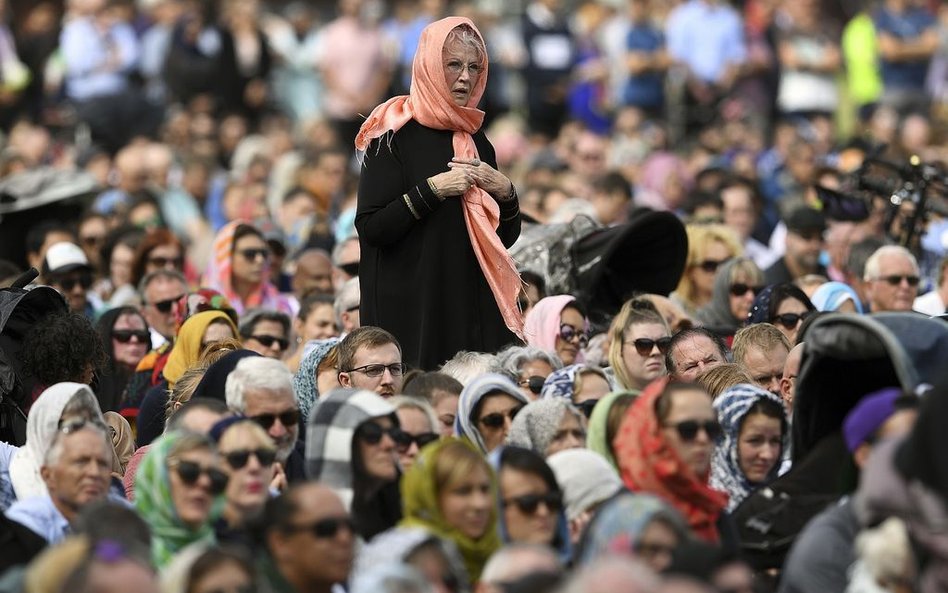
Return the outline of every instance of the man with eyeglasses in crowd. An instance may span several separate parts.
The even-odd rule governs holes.
[[[52,545],[65,538],[71,531],[70,524],[86,505],[104,499],[108,496],[112,464],[112,448],[108,428],[100,423],[83,419],[74,419],[64,424],[55,434],[41,466],[40,473],[48,491],[46,495],[29,497],[17,501],[5,512],[8,518],[29,528]]]
[[[242,316],[239,331],[244,348],[270,358],[280,360],[286,352],[289,344],[290,320],[288,316],[278,311],[258,309],[247,312]]]
[[[315,482],[309,482],[292,486],[280,496],[270,499],[265,506],[263,517],[265,547],[268,553],[258,559],[259,573],[278,591],[294,591],[302,593],[331,593],[336,585],[346,583],[352,570],[355,554],[355,533],[352,520],[338,495],[328,488]]]
[[[60,242],[50,246],[44,258],[42,272],[45,283],[58,291],[65,297],[72,312],[83,314],[92,320],[95,315],[95,307],[89,300],[89,289],[92,285],[94,279],[92,267],[82,249],[73,243],[65,242]]]
[[[142,313],[150,328],[152,349],[157,349],[164,345],[173,342],[175,331],[174,303],[187,293],[187,281],[181,273],[171,270],[162,269],[150,273],[144,276],[139,285],[139,292],[142,302]]]
[[[225,392],[227,406],[234,412],[248,417],[262,426],[277,446],[277,460],[281,465],[289,483],[304,480],[304,457],[299,437],[300,411],[296,393],[293,388],[293,376],[283,362],[265,357],[251,356],[241,360],[227,378]]]
[[[869,308],[872,312],[891,311],[911,311],[918,292],[920,277],[917,261],[910,251],[903,247],[894,245],[886,245],[877,250],[867,259],[864,275]]]
[[[343,387],[373,391],[384,398],[391,397],[401,392],[405,366],[402,361],[401,347],[395,337],[387,331],[373,326],[365,326],[354,330],[341,341],[337,348],[339,363],[338,380]]]

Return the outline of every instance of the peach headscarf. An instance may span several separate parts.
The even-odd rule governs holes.
[[[485,47],[481,34],[469,19],[461,17],[449,17],[429,24],[422,32],[414,60],[409,95],[393,97],[375,108],[361,128],[355,140],[357,150],[365,150],[371,141],[391,131],[396,131],[412,119],[429,128],[453,131],[454,156],[463,159],[480,158],[472,136],[483,124],[484,113],[475,107],[455,105],[445,82],[442,51],[449,32],[460,25],[467,25],[475,32]],[[516,266],[496,232],[499,222],[499,207],[491,196],[476,186],[472,186],[463,196],[465,220],[472,246],[480,266],[491,289],[507,327],[523,340],[523,317],[517,305],[521,282]],[[477,105],[486,87],[488,65],[485,52],[483,72],[472,91],[468,105]]]

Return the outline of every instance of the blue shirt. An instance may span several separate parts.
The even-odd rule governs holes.
[[[901,13],[895,13],[882,8],[874,14],[873,20],[878,33],[886,33],[903,41],[908,41],[916,39],[935,25],[935,19],[927,10],[916,8],[910,8]],[[887,89],[897,89],[924,90],[930,59],[907,62],[891,62],[881,59],[881,72],[884,85]]]
[[[55,506],[50,494],[35,496],[15,502],[5,513],[8,518],[27,527],[52,544],[62,541],[70,532],[69,522]]]
[[[709,4],[702,0],[691,0],[674,9],[668,18],[666,29],[668,51],[672,58],[687,65],[694,75],[705,82],[716,82],[722,77],[728,65],[744,63],[746,56],[746,50],[742,19],[734,9],[725,4]]]
[[[663,72],[650,71],[645,73],[636,75],[630,75],[625,88],[624,99],[625,104],[639,107],[650,108],[660,107],[664,103],[663,80]],[[627,36],[626,48],[630,51],[649,53],[657,53],[664,45],[664,37],[661,32],[646,24],[632,25]]]
[[[139,45],[132,28],[128,24],[122,23],[114,25],[104,32],[97,28],[91,18],[84,17],[68,21],[64,27],[60,37],[61,53],[65,60],[67,96],[73,100],[84,101],[97,97],[115,95],[124,91],[128,85],[128,74],[133,71],[139,60]],[[109,68],[107,65],[112,47],[119,57],[118,68]]]

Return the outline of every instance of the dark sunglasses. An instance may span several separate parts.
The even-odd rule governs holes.
[[[710,420],[702,422],[687,420],[676,424],[667,426],[675,429],[683,441],[693,441],[697,436],[699,431],[703,430],[711,441],[715,441],[722,433],[722,428],[720,423],[716,420]]]
[[[241,450],[236,450],[222,454],[228,465],[235,470],[239,470],[247,465],[251,456],[255,457],[262,467],[268,467],[272,465],[276,458],[276,451],[272,449],[259,448],[252,450],[247,449]]]
[[[571,325],[567,324],[562,324],[560,327],[559,335],[564,341],[571,342],[578,337],[580,347],[585,347],[588,343],[588,337],[585,332],[586,331],[579,330]]]
[[[790,330],[794,329],[798,323],[804,320],[810,315],[809,311],[801,314],[793,313],[787,313],[775,316],[771,321],[776,324],[778,323],[787,329]]]
[[[590,418],[593,411],[595,407],[599,400],[597,399],[589,399],[574,405],[583,412],[587,419]]]
[[[209,478],[210,484],[210,492],[215,495],[221,494],[226,488],[228,481],[228,476],[221,470],[214,468],[202,466],[196,462],[181,460],[170,461],[168,466],[175,470],[179,477],[186,485],[191,486],[195,485],[203,474]]]
[[[274,422],[278,419],[284,427],[289,428],[296,426],[300,418],[300,413],[298,409],[294,409],[283,412],[279,414],[261,414],[249,418],[268,431],[273,426]]]
[[[184,261],[182,255],[174,258],[169,258],[156,256],[148,258],[148,264],[160,268],[167,268],[182,269]]]
[[[513,421],[517,414],[522,410],[524,406],[519,406],[510,410],[506,415],[498,412],[493,413],[483,416],[478,422],[486,427],[495,429],[500,428],[504,425],[506,417]]]
[[[665,336],[655,340],[647,338],[640,338],[631,342],[639,356],[646,357],[650,356],[654,348],[657,346],[660,353],[664,356],[668,351],[671,344],[671,336]]]
[[[269,259],[270,255],[269,249],[263,248],[255,249],[249,248],[245,249],[239,250],[240,255],[249,262],[255,261],[259,258],[261,258],[265,261]]]
[[[134,338],[139,343],[150,343],[150,333],[146,330],[113,330],[111,337],[121,343],[129,343]]]
[[[279,345],[280,350],[286,350],[289,345],[289,340],[273,336],[265,335],[252,335],[247,339],[253,339],[259,342],[266,348],[271,348],[275,343]]]
[[[105,237],[101,236],[90,235],[90,236],[81,237],[80,241],[83,245],[91,248],[96,247],[104,243]]]
[[[717,269],[723,264],[727,262],[730,258],[722,260],[703,260],[695,265],[700,268],[704,271],[711,274],[716,273]]]
[[[93,283],[93,277],[91,273],[87,272],[83,272],[78,275],[69,276],[61,279],[56,282],[62,289],[65,292],[70,292],[78,285],[85,289],[89,289]]]
[[[738,297],[743,296],[749,291],[753,291],[755,296],[765,287],[761,286],[753,286],[743,283],[735,283],[730,286],[729,291],[731,295]]]
[[[413,441],[411,436],[396,426],[386,428],[375,422],[367,422],[358,429],[358,437],[367,444],[372,445],[376,445],[380,443],[384,435],[388,435],[400,450],[407,450]]]
[[[416,444],[419,450],[423,448],[427,445],[440,439],[440,435],[431,432],[415,435],[405,432],[407,444],[409,449],[412,443]]]
[[[347,517],[339,517],[337,518],[326,518],[309,525],[298,525],[288,526],[288,531],[305,531],[310,532],[315,538],[324,539],[334,538],[338,533],[340,529],[347,529],[351,534],[355,532],[355,527],[351,518]]]
[[[918,286],[920,282],[920,277],[915,275],[889,275],[877,277],[877,280],[882,280],[893,286],[899,286],[903,280],[913,287]]]
[[[186,295],[178,295],[180,296],[156,302],[151,304],[155,309],[161,313],[166,314],[170,313],[174,304]]]
[[[353,262],[351,263],[341,264],[337,267],[351,277],[355,277],[359,275],[359,262]]]
[[[557,513],[562,507],[563,503],[561,493],[554,491],[543,494],[529,494],[510,498],[503,501],[504,507],[514,505],[523,513],[529,515],[534,515],[542,502],[551,513]]]
[[[67,435],[79,431],[87,426],[91,426],[103,431],[110,432],[111,427],[98,420],[89,419],[78,417],[77,418],[73,418],[63,421],[62,418],[58,424],[58,430]]]
[[[527,387],[534,395],[540,395],[541,392],[546,379],[545,377],[537,376],[532,376],[518,382],[518,385],[522,387]]]

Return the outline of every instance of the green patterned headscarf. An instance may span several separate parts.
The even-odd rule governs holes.
[[[167,462],[170,454],[186,434],[178,432],[172,432],[164,435],[151,444],[136,473],[134,505],[139,514],[150,525],[152,537],[152,559],[157,569],[161,570],[168,564],[175,554],[188,545],[198,542],[214,545],[215,539],[212,523],[222,515],[225,500],[220,495],[213,504],[209,519],[195,530],[184,525],[179,518],[172,497],[169,470]]]
[[[447,445],[461,443],[478,455],[482,454],[470,442],[462,438],[448,438],[439,440],[424,447],[411,467],[402,478],[401,489],[404,508],[404,519],[399,523],[399,527],[420,527],[445,540],[453,542],[460,552],[471,583],[476,583],[488,559],[502,544],[497,528],[497,509],[492,506],[489,526],[486,533],[478,540],[471,539],[446,522],[440,510],[439,497],[435,473],[436,461]],[[491,500],[496,499],[497,486],[493,471],[485,464],[491,478]]]
[[[638,390],[627,390],[610,393],[596,404],[590,417],[587,429],[587,448],[601,455],[614,467],[618,470],[618,465],[613,455],[611,443],[607,443],[608,423],[609,412],[612,406],[619,397],[626,394],[638,395]]]

